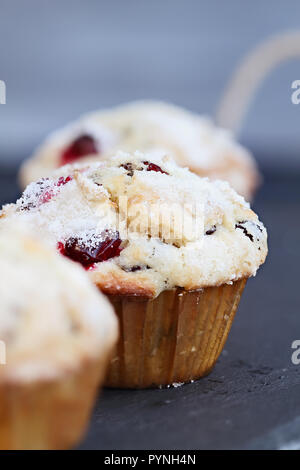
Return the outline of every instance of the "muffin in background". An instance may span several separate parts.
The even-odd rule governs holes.
[[[247,278],[254,275],[267,256],[267,232],[247,202],[225,182],[219,181],[212,182],[180,167],[168,157],[161,158],[137,152],[133,154],[121,153],[106,162],[64,167],[51,177],[29,185],[17,203],[5,206],[2,212],[2,222],[20,220],[33,227],[64,255],[83,265],[96,285],[108,295],[116,310],[120,325],[120,339],[111,364],[106,384],[113,387],[139,388],[166,385],[194,380],[207,374],[213,367],[224,345]]]
[[[20,174],[20,180],[23,187],[30,183],[48,175],[54,170],[62,165],[77,162],[83,159],[90,161],[109,158],[119,150],[132,152],[139,150],[146,152],[166,153],[172,156],[179,165],[188,168],[200,176],[206,176],[212,179],[223,179],[229,182],[233,188],[247,200],[251,200],[260,181],[260,177],[254,159],[248,151],[236,142],[230,132],[217,127],[208,119],[179,107],[159,101],[144,100],[130,103],[117,107],[84,115],[76,121],[49,136],[36,151],[32,157],[23,164]]]
[[[54,250],[43,244],[24,226],[17,222],[13,224],[0,224],[0,270],[1,274],[0,293],[0,339],[5,348],[6,363],[0,366],[0,449],[64,449],[75,445],[84,434],[98,388],[104,378],[108,362],[117,339],[117,322],[110,304],[93,285],[80,267],[58,255]]]

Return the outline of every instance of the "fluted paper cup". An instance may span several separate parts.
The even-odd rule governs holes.
[[[247,279],[242,279],[230,285],[226,284],[216,287],[210,287],[195,291],[186,291],[180,288],[162,292],[157,298],[149,300],[145,298],[129,296],[109,296],[119,319],[120,329],[120,336],[118,344],[109,367],[109,371],[106,382],[106,386],[120,388],[144,388],[170,385],[176,383],[184,383],[207,375],[213,368],[224,346],[234,318]]]
[[[71,371],[62,377],[47,381],[42,381],[23,383],[0,383],[0,450],[33,450],[66,449],[78,443],[85,431],[98,389],[99,383],[103,382],[105,375],[107,363],[111,356],[87,362],[76,371]]]

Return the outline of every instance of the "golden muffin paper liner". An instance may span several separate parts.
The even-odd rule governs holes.
[[[162,386],[192,381],[208,374],[214,366],[224,346],[236,312],[247,279],[242,279],[230,285],[225,284],[218,287],[212,287],[204,288],[198,291],[186,291],[180,288],[164,291],[156,298],[150,300],[145,298],[128,296],[109,296],[119,319],[120,329],[120,336],[116,351],[110,364],[109,371],[106,381],[106,386],[120,388],[142,388]]]
[[[87,426],[94,400],[98,391],[98,386],[104,379],[107,363],[111,356],[104,358],[86,361],[78,370],[68,372],[60,378],[44,381],[0,383],[0,450],[35,450],[66,449],[75,445],[82,438]]]

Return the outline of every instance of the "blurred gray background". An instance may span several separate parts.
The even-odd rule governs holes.
[[[248,1],[153,0],[149,1],[135,0],[0,0],[0,78],[7,84],[7,105],[0,105],[0,162],[5,163],[17,163],[31,153],[32,149],[52,130],[75,118],[82,112],[139,98],[158,98],[170,101],[197,111],[214,116],[225,86],[238,63],[254,46],[271,35],[284,31],[300,29],[300,2],[296,0],[283,1],[257,0]],[[300,137],[299,133],[300,107],[291,103],[291,82],[300,78],[299,60],[281,65],[264,83],[252,104],[239,139],[254,151],[262,167],[269,168],[300,168]]]

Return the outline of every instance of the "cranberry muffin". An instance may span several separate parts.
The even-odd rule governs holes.
[[[251,199],[259,182],[259,174],[254,160],[248,151],[236,142],[229,132],[214,126],[212,122],[205,118],[176,106],[161,102],[151,101],[132,102],[109,110],[100,111],[85,115],[77,121],[50,135],[29,160],[23,165],[20,176],[23,186],[42,177],[47,176],[55,169],[63,165],[76,162],[83,159],[96,160],[109,158],[118,150],[133,152],[137,150],[149,152],[162,152],[170,154],[180,166],[187,167],[192,171],[201,176],[207,176],[213,179],[226,179],[236,191],[247,199]]]
[[[15,221],[13,224],[0,224],[0,270],[2,274],[0,286],[0,339],[3,353],[0,368],[0,449],[63,449],[75,445],[84,433],[98,387],[104,378],[108,362],[117,339],[117,321],[111,305],[89,280],[83,270],[70,261],[58,255],[56,251],[45,245],[25,227]]]
[[[62,254],[82,264],[95,284],[108,295],[115,308],[120,321],[121,336],[106,382],[110,386],[136,388],[171,384],[175,382],[187,382],[207,374],[216,362],[226,339],[247,278],[254,275],[267,256],[267,231],[247,202],[224,181],[210,181],[180,167],[168,157],[160,158],[137,152],[133,154],[121,153],[106,162],[64,167],[51,177],[30,184],[18,201],[3,208],[2,222],[21,219],[47,239]]]

